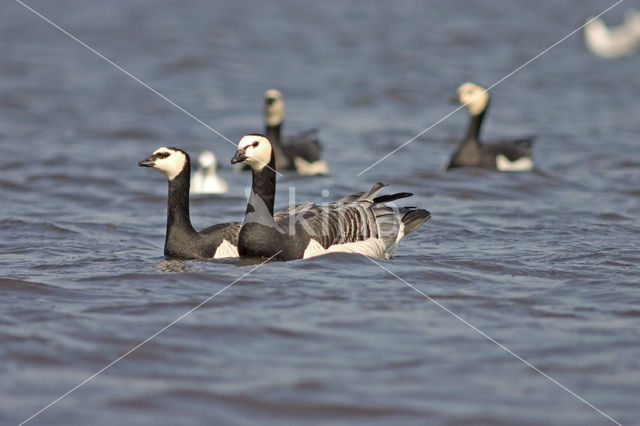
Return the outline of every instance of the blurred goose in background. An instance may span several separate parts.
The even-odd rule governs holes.
[[[283,96],[279,90],[270,89],[265,92],[263,112],[265,124],[265,134],[272,144],[276,161],[276,170],[294,170],[303,175],[328,175],[328,167],[326,163],[321,157],[321,146],[317,136],[317,129],[312,129],[286,138],[282,138],[282,130],[285,112]]]
[[[615,27],[608,27],[602,19],[598,18],[589,18],[584,28],[584,37],[587,48],[596,55],[605,58],[612,58],[633,55],[640,47],[640,12],[633,10],[628,10],[625,14],[625,18],[623,23]]]
[[[210,151],[203,151],[198,158],[198,166],[195,172],[191,178],[191,187],[190,192],[196,194],[220,194],[225,193],[229,190],[227,183],[216,174],[217,164],[215,155]]]
[[[245,136],[238,142],[238,149],[231,162],[248,164],[252,170],[252,186],[242,226],[238,235],[238,253],[243,257],[259,257],[286,260],[306,258],[333,252],[357,253],[372,257],[389,259],[396,250],[401,239],[430,219],[430,213],[426,210],[413,207],[392,207],[384,204],[398,199],[410,197],[411,193],[399,193],[379,196],[384,184],[376,183],[370,191],[354,194],[327,205],[317,205],[313,203],[300,204],[292,208],[285,214],[273,215],[276,186],[275,153],[269,140],[261,135],[254,134]]]
[[[484,88],[473,83],[468,82],[463,84],[458,88],[457,93],[452,100],[465,106],[469,111],[471,118],[465,138],[461,141],[457,149],[451,157],[446,167],[447,170],[457,167],[478,167],[503,171],[520,171],[532,169],[531,148],[533,141],[533,137],[502,141],[491,144],[484,144],[480,142],[480,129],[489,104],[489,94]]]

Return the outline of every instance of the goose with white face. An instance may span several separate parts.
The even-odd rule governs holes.
[[[265,92],[264,99],[264,107],[263,111],[265,122],[267,126],[276,126],[281,124],[284,118],[284,113],[285,113],[283,97],[280,91],[274,89],[270,89]]]
[[[457,90],[457,95],[454,100],[459,103],[467,107],[471,115],[478,115],[486,109],[489,99],[489,94],[484,88],[473,83],[468,82],[461,85]]]
[[[238,142],[238,150],[230,162],[233,164],[244,162],[254,170],[260,171],[269,164],[272,156],[272,148],[271,144],[267,138],[261,135],[254,134],[245,136]]]
[[[161,147],[155,151],[146,159],[139,162],[137,166],[144,167],[151,167],[161,172],[171,181],[181,172],[182,172],[188,160],[187,154],[183,151],[179,149],[171,147]]]
[[[625,14],[625,19],[623,23],[614,27],[608,27],[601,18],[588,18],[584,26],[584,37],[587,48],[593,53],[601,57],[610,58],[632,55],[640,48],[640,12],[633,10],[628,10]]]
[[[217,162],[215,155],[210,151],[203,151],[198,158],[198,166],[191,177],[190,192],[196,194],[217,194],[226,193],[228,190],[228,184],[220,177],[216,174]]]
[[[215,155],[210,151],[204,151],[199,155],[198,160],[199,167],[203,169],[209,169],[213,170],[217,169],[217,161]]]

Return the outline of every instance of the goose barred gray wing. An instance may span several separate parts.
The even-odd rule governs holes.
[[[374,185],[370,191],[366,192],[360,192],[348,195],[339,199],[335,202],[340,203],[338,202],[346,203],[354,201],[361,199],[372,199],[376,197],[386,185],[379,182]]]
[[[370,191],[350,195],[328,205],[304,204],[297,206],[286,215],[275,218],[281,229],[294,229],[296,224],[300,224],[311,240],[315,240],[325,251],[354,251],[373,256],[389,258],[393,255],[401,238],[430,218],[430,213],[426,210],[409,207],[400,208],[387,206],[386,203],[411,196],[411,193],[398,193],[375,197],[385,185],[378,183]],[[316,255],[319,247],[314,248],[312,241],[309,255]]]

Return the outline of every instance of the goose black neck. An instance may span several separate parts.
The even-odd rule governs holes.
[[[282,122],[278,123],[280,124],[274,125],[266,125],[265,132],[265,136],[268,138],[272,145],[279,146],[281,141],[280,138],[282,126]]]
[[[256,214],[258,219],[270,219],[273,221],[274,206],[276,185],[275,158],[272,150],[271,158],[268,165],[259,170],[252,170],[252,185],[251,192],[245,214],[245,220],[248,219],[249,215]]]
[[[168,187],[167,227],[167,238],[173,228],[179,228],[188,232],[196,233],[190,221],[189,202],[190,176],[190,166],[188,162],[182,171],[169,182]]]
[[[486,112],[488,107],[488,103],[480,113],[471,116],[470,124],[469,124],[466,135],[465,140],[472,140],[479,141],[481,126]]]
[[[276,125],[267,125],[265,129],[265,135],[271,143],[274,156],[276,160],[276,169],[280,170],[289,168],[291,164],[289,160],[285,154],[282,146],[281,131],[282,131],[283,121]]]

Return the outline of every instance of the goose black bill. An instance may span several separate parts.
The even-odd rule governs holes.
[[[238,149],[234,156],[231,160],[231,164],[234,164],[242,162],[246,160],[245,149]]]

